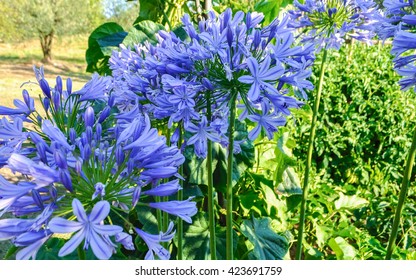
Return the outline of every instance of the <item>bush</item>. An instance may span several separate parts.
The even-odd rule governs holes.
[[[318,249],[310,247],[310,257],[321,257],[331,255],[338,258],[349,258],[336,251],[344,244],[351,246],[357,251],[353,258],[379,258],[387,242],[394,213],[406,155],[411,143],[412,130],[416,124],[415,117],[416,99],[413,91],[401,92],[398,83],[399,78],[392,68],[391,46],[367,46],[360,44],[349,44],[338,52],[330,52],[322,98],[320,107],[314,153],[315,183],[311,190],[309,226],[314,227],[307,242],[311,244],[318,244]],[[404,225],[399,234],[403,249],[408,249],[416,235],[411,217],[416,213],[414,207],[409,202],[406,207],[407,211],[404,215]],[[294,137],[298,143],[306,143],[309,135],[310,118],[299,118],[292,131]],[[302,169],[302,163],[306,161],[307,145],[295,145],[294,152]],[[301,114],[309,116],[310,108],[306,105]],[[414,190],[409,195],[408,202],[415,198]],[[309,104],[313,104],[313,97],[311,93]],[[317,77],[318,67],[314,68]],[[347,251],[352,248],[343,247]],[[347,207],[341,205],[347,202]],[[403,254],[402,258],[409,257]]]

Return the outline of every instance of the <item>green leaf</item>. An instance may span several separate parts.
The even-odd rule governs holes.
[[[161,9],[160,0],[155,0],[151,1],[140,1],[140,11],[139,16],[135,21],[134,23],[144,20],[157,20],[162,17],[163,13]]]
[[[100,26],[93,31],[90,35],[88,41],[88,48],[86,52],[87,72],[97,72],[100,74],[109,74],[110,70],[108,66],[108,60],[111,54],[112,49],[117,48],[121,44],[128,33],[118,24],[114,22],[109,22]]]
[[[130,27],[128,34],[123,41],[123,44],[128,47],[132,47],[136,44],[145,42],[148,38],[144,32],[140,31],[133,27],[131,29]]]
[[[320,225],[316,225],[315,227],[316,231],[317,243],[320,248],[321,248],[326,244],[327,240],[331,237],[332,233],[332,229],[326,226]]]
[[[255,7],[254,7],[256,11],[261,12],[263,13],[265,17],[264,18],[263,25],[267,25],[268,24],[276,18],[277,18],[281,9],[282,8],[286,7],[290,2],[293,2],[290,0],[260,0],[260,1],[256,3]]]
[[[283,237],[272,230],[270,223],[271,223],[271,219],[268,217],[259,219],[253,218],[250,220],[244,220],[240,227],[240,230],[243,235],[247,237],[250,242],[254,245],[254,249],[249,255],[249,259],[264,260],[279,260],[283,259],[287,252],[289,246],[288,242],[285,237]]]
[[[282,181],[277,187],[276,191],[280,194],[287,196],[296,195],[300,195],[302,194],[302,190],[300,186],[300,182],[299,178],[297,174],[292,167],[287,167],[283,172],[282,177]]]
[[[10,247],[7,251],[3,259],[6,260],[10,258],[12,256],[17,252],[19,248],[18,247],[13,245],[13,246]]]
[[[335,237],[337,238],[331,238],[328,243],[328,244],[335,253],[338,260],[352,260],[355,258],[356,254],[356,249],[347,242],[344,238],[340,237]]]
[[[150,210],[149,211],[149,207],[140,206],[136,206],[136,210],[138,219],[141,224],[142,224],[141,228],[143,231],[150,232],[154,234],[158,234],[158,224],[157,219],[154,213]]]
[[[200,212],[192,218],[193,222],[192,224],[184,224],[184,231],[183,254],[184,259],[193,260],[206,260],[210,259],[210,254],[209,241],[210,236],[208,219],[207,214],[208,213]],[[226,259],[225,245],[226,243],[226,230],[222,227],[218,227],[216,230],[216,237],[217,259]],[[234,248],[238,247],[237,246],[238,237],[234,231]],[[177,242],[176,238],[174,242]]]
[[[150,20],[144,20],[142,21],[136,22],[134,23],[134,27],[139,31],[143,32],[147,37],[150,42],[154,44],[158,42],[156,35],[160,30],[164,30],[164,29],[163,25],[154,22]]]
[[[347,209],[349,210],[361,208],[369,204],[369,203],[366,199],[355,196],[357,195],[350,196],[346,196],[342,193],[340,193],[340,197],[339,199],[335,201],[335,208],[338,210],[343,209]]]

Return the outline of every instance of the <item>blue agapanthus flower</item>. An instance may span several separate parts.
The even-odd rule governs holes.
[[[229,124],[231,101],[236,99],[239,106],[250,114],[240,114],[240,120],[245,120],[248,115],[266,116],[281,120],[272,125],[284,125],[290,108],[299,108],[303,103],[296,97],[307,98],[305,91],[313,89],[313,85],[308,79],[311,74],[311,67],[314,60],[314,44],[298,45],[288,26],[289,17],[285,16],[281,21],[277,19],[262,29],[260,24],[265,16],[256,12],[244,14],[240,11],[234,14],[228,9],[217,17],[214,12],[209,12],[207,19],[201,21],[195,27],[187,14],[181,19],[188,38],[183,41],[173,33],[159,32],[159,43],[155,46],[149,44],[137,45],[132,49],[121,46],[120,52],[115,51],[110,59],[110,66],[113,74],[115,87],[122,90],[117,91],[116,102],[124,114],[130,114],[131,110],[143,110],[156,119],[165,120],[170,128],[182,127],[186,133],[185,144],[194,146],[197,157],[205,158],[208,140],[228,145],[227,128]],[[278,129],[262,124],[260,125],[266,129],[268,138]],[[251,133],[251,141],[259,135]],[[261,118],[251,117],[252,121],[256,122]]]
[[[412,88],[416,85],[416,64],[415,66],[416,55],[413,53],[416,48],[416,35],[414,32],[416,24],[416,19],[415,4],[413,0],[384,0],[383,5],[384,9],[382,15],[378,19],[376,31],[379,37],[383,40],[393,38],[393,42],[391,52],[394,56],[393,62],[395,71],[401,76],[404,76],[399,82],[402,90],[406,90]]]
[[[305,0],[303,4],[295,0],[294,5],[296,9],[289,12],[292,19],[288,25],[293,28],[302,29],[302,34],[304,42],[313,42],[319,47],[339,49],[347,36],[362,41],[369,42],[375,34],[374,32],[376,25],[374,24],[377,20],[379,15],[376,4],[373,0]]]
[[[185,159],[176,146],[167,146],[165,137],[159,135],[157,130],[151,127],[150,119],[142,110],[119,114],[116,106],[112,78],[95,76],[79,91],[72,91],[72,83],[68,79],[66,91],[62,85],[62,79],[58,76],[55,87],[51,88],[46,80],[42,69],[34,69],[43,96],[41,101],[43,112],[36,110],[34,100],[23,90],[23,101],[15,101],[16,108],[0,107],[0,115],[6,116],[0,121],[0,167],[23,176],[18,183],[13,183],[0,176],[0,217],[5,213],[11,213],[16,218],[0,219],[0,240],[11,240],[15,246],[23,248],[16,254],[18,259],[36,258],[36,254],[43,245],[60,234],[71,234],[70,238],[58,252],[61,257],[71,254],[83,241],[83,250],[92,249],[92,253],[99,259],[109,259],[120,245],[129,250],[135,250],[131,234],[140,236],[137,226],[128,220],[129,214],[139,206],[146,212],[156,208],[189,221],[196,212],[196,203],[189,198],[183,201],[159,201],[159,197],[166,197],[176,194],[180,189],[178,169]],[[163,237],[160,242],[172,241],[173,233]],[[151,243],[150,252],[157,245]],[[121,224],[112,224],[121,219]]]

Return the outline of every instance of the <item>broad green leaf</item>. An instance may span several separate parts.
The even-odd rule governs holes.
[[[338,260],[352,260],[355,258],[356,254],[356,249],[347,242],[344,238],[340,237],[335,237],[337,238],[331,238],[328,243],[328,244],[335,253]]]
[[[210,236],[208,219],[207,214],[208,213],[200,212],[192,217],[193,223],[184,225],[184,232],[183,255],[184,259],[197,260],[206,260],[210,259],[210,254],[209,241]],[[225,250],[226,246],[225,245],[226,233],[224,228],[217,227],[216,231],[216,235],[217,259],[225,259],[226,254]],[[234,248],[238,247],[237,246],[237,241],[238,237],[234,232]],[[174,242],[177,242],[176,238]]]
[[[109,74],[110,72],[108,65],[108,60],[111,54],[112,49],[118,47],[123,41],[127,34],[122,27],[118,24],[114,22],[109,22],[100,26],[93,31],[89,37],[88,42],[88,48],[86,52],[87,72],[97,72],[101,74]]]
[[[316,225],[315,227],[316,231],[317,243],[320,248],[321,248],[326,244],[327,240],[331,237],[332,233],[332,229],[326,226],[320,225]]]
[[[144,231],[149,232],[155,234],[157,234],[159,230],[158,229],[158,224],[157,219],[153,212],[147,207],[142,206],[138,206],[136,207],[137,217],[138,221],[142,224],[141,229]]]
[[[248,216],[250,212],[250,211],[254,211],[259,215],[267,214],[265,212],[264,206],[263,204],[264,200],[260,198],[259,193],[252,191],[249,192],[245,192],[238,195],[238,200],[243,211],[242,215],[244,216]]]
[[[296,195],[300,195],[302,194],[302,190],[300,186],[300,182],[299,178],[297,174],[292,167],[287,167],[283,172],[282,177],[282,181],[277,187],[276,191],[280,194],[287,196]]]
[[[366,199],[355,196],[357,195],[350,196],[346,196],[342,193],[340,193],[340,197],[339,199],[335,201],[335,208],[338,210],[342,209],[346,209],[351,210],[360,208],[365,206],[369,204],[369,203]]]
[[[271,219],[268,217],[259,219],[253,218],[250,220],[244,220],[240,227],[240,230],[243,235],[247,237],[250,242],[254,245],[253,251],[249,253],[249,258],[259,260],[280,260],[284,258],[288,250],[289,244],[285,237],[283,237],[272,230],[270,225]]]
[[[150,20],[145,20],[137,22],[134,23],[134,27],[139,31],[143,32],[151,43],[157,43],[158,41],[156,35],[160,30],[164,30],[164,29],[163,25],[154,22]]]
[[[134,23],[144,20],[158,20],[163,16],[163,12],[161,8],[160,0],[153,0],[151,1],[148,0],[144,1],[140,1],[140,11],[139,16],[135,21]]]
[[[256,11],[261,12],[263,13],[265,17],[263,22],[263,26],[268,24],[276,18],[278,17],[281,8],[285,7],[286,6],[293,1],[289,0],[260,0],[260,1],[256,3],[255,8]]]
[[[296,209],[296,208],[300,203],[302,200],[302,195],[292,195],[286,198],[287,208],[288,211],[292,211]]]
[[[140,31],[133,27],[131,29],[130,27],[128,34],[123,41],[123,44],[128,47],[132,47],[137,44],[145,42],[148,38],[144,32]]]

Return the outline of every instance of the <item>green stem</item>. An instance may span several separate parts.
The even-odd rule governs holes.
[[[159,209],[157,209],[156,212],[156,216],[158,225],[158,229],[159,231],[163,231],[163,218],[162,214],[163,215],[161,210]],[[162,201],[161,200],[159,196],[155,197],[155,201],[158,203]]]
[[[212,141],[208,139],[207,146],[207,159],[208,193],[208,208],[209,220],[210,242],[210,248],[211,260],[216,260],[216,231],[215,227],[216,227],[214,207],[214,188],[213,179],[212,160],[213,162],[212,155]],[[211,121],[212,112],[211,111],[211,103],[210,94],[207,94],[207,115],[208,121]]]
[[[177,234],[178,238],[177,257],[178,261],[183,259],[183,223],[182,219],[178,217],[177,220]],[[179,149],[181,148],[183,140],[183,134],[182,136],[183,131],[181,126],[179,126],[180,130],[179,135],[178,145]],[[184,200],[183,199],[183,189],[179,190],[177,194],[177,199],[180,201]],[[183,167],[182,164],[179,168],[179,174],[183,176]],[[181,187],[183,187],[183,183],[181,179],[180,181]]]
[[[400,222],[401,214],[404,204],[405,199],[407,194],[410,180],[414,163],[416,151],[416,127],[415,127],[413,135],[411,148],[410,148],[403,177],[401,189],[399,195],[399,199],[394,218],[393,222],[392,231],[389,240],[386,256],[386,260],[390,260],[392,255],[397,236]]]
[[[162,221],[163,219],[163,232],[166,232],[168,228],[169,222],[169,215],[167,212],[163,212]],[[169,129],[166,124],[166,142],[168,146],[171,146],[171,140],[170,129]],[[168,197],[163,197],[162,200],[164,202],[170,201]],[[169,181],[169,179],[165,179],[164,181],[165,183]],[[168,245],[168,243],[166,243],[166,248]]]
[[[308,149],[307,158],[304,177],[303,188],[299,226],[298,235],[296,254],[296,259],[299,260],[301,259],[302,251],[302,245],[304,232],[305,216],[306,212],[307,200],[309,189],[308,180],[309,182],[309,174],[311,166],[313,150],[313,145],[315,136],[316,128],[317,117],[319,109],[319,105],[323,86],[325,68],[325,64],[327,57],[327,50],[325,47],[323,54],[323,56],[320,68],[320,74],[318,84],[318,90],[313,109],[313,114],[310,133],[308,145]]]
[[[86,255],[84,249],[83,250],[83,246],[82,244],[78,246],[77,249],[78,256],[79,260],[84,260],[86,259]]]
[[[226,260],[233,260],[233,218],[232,214],[233,210],[233,187],[232,183],[233,165],[234,136],[235,123],[236,111],[236,100],[237,96],[232,91],[232,95],[230,105],[230,118],[228,130],[229,141],[228,146],[227,172],[226,202]]]

